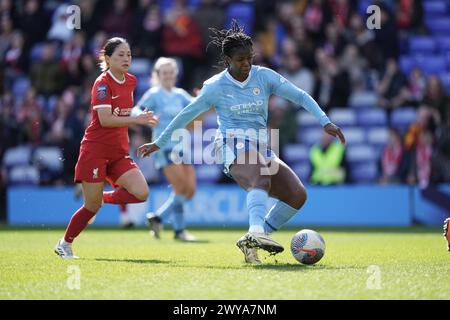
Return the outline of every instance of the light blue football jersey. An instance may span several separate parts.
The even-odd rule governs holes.
[[[140,114],[138,113],[146,107],[149,111],[153,111],[155,115],[159,117],[159,124],[155,127],[153,136],[156,137],[160,135],[178,113],[179,113],[194,99],[186,91],[180,88],[173,88],[170,92],[161,86],[157,86],[147,90],[135,107],[137,110],[132,114]]]
[[[251,140],[267,140],[267,134],[261,136],[260,131],[267,130],[268,108],[269,95],[274,94],[290,101],[296,105],[301,106],[310,112],[317,118],[319,123],[323,126],[330,122],[328,118],[311,96],[291,83],[279,74],[271,69],[253,65],[248,77],[243,83],[235,80],[227,70],[225,70],[205,81],[201,93],[185,108],[175,117],[155,141],[158,147],[163,148],[170,142],[172,133],[177,129],[184,127],[199,115],[213,107],[217,112],[218,134],[227,138],[232,131],[235,137],[237,132],[243,132],[244,137],[248,132],[258,132],[257,137],[247,136]]]

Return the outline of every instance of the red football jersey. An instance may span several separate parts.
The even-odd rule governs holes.
[[[113,115],[124,117],[129,116],[134,105],[133,92],[138,81],[134,75],[126,73],[124,81],[120,81],[108,70],[100,75],[96,80],[93,86],[91,93],[92,120],[86,130],[81,145],[81,149],[103,156],[109,156],[113,153],[123,153],[127,154],[129,150],[128,126],[120,127],[107,128],[101,126],[97,111],[100,108],[110,108]]]

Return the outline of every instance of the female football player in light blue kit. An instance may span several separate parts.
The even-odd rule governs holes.
[[[249,231],[237,241],[236,245],[241,249],[247,263],[261,263],[256,249],[262,249],[274,254],[284,250],[283,246],[270,238],[269,234],[277,230],[292,218],[303,205],[306,200],[306,192],[302,183],[295,173],[267,147],[268,143],[267,130],[268,100],[272,93],[303,107],[315,116],[326,132],[345,143],[345,139],[340,129],[332,123],[314,100],[304,91],[298,88],[274,71],[268,68],[252,65],[253,54],[252,41],[234,21],[231,30],[213,30],[216,35],[212,41],[222,49],[222,59],[226,66],[225,70],[206,81],[199,96],[178,114],[154,142],[145,144],[138,148],[138,156],[147,156],[157,150],[165,148],[174,130],[185,126],[196,117],[213,106],[218,114],[218,134],[216,140],[216,154],[224,166],[224,172],[230,175],[247,193],[247,207],[249,215]],[[266,203],[269,196],[279,200],[266,214]]]
[[[148,213],[147,216],[151,231],[156,238],[160,238],[161,224],[171,219],[175,233],[175,239],[183,241],[196,241],[196,238],[185,229],[184,203],[193,197],[196,187],[196,181],[194,167],[190,164],[179,163],[173,158],[175,154],[180,154],[180,151],[174,149],[175,143],[167,143],[161,151],[156,154],[155,165],[157,169],[162,169],[173,190],[166,202],[154,213]],[[175,87],[178,71],[177,65],[175,60],[170,58],[161,57],[155,63],[152,74],[152,87],[143,96],[134,108],[134,112],[138,113],[145,109],[150,110],[160,119],[159,125],[154,128],[153,136],[158,136],[176,115],[194,99],[185,90]]]

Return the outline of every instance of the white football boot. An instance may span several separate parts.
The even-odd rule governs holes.
[[[261,264],[261,260],[259,258],[258,253],[256,248],[252,248],[248,247],[246,242],[242,241],[238,241],[236,244],[241,251],[243,252],[245,260],[246,263],[253,264]]]
[[[194,242],[198,241],[196,237],[187,231],[185,230],[182,231],[174,236],[174,239],[177,240],[185,242]]]
[[[73,255],[72,247],[70,243],[64,242],[63,239],[59,239],[55,247],[54,252],[58,255],[63,259],[66,260],[75,259],[79,259],[79,257]]]
[[[247,244],[245,246],[249,248],[259,248],[269,252],[269,253],[276,254],[284,251],[284,247],[282,245],[270,238],[268,234],[264,233],[248,232],[237,241],[237,245],[240,249],[243,243]]]

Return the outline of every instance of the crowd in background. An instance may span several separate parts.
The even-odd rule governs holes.
[[[97,63],[99,51],[108,37],[123,36],[130,42],[133,57],[152,61],[161,56],[177,57],[181,64],[182,74],[178,85],[191,92],[196,88],[201,88],[203,81],[219,71],[217,50],[209,45],[209,27],[224,28],[226,23],[226,10],[234,1],[200,0],[196,1],[120,0],[87,0],[71,1],[81,8],[81,30],[67,28],[67,1],[0,0],[0,162],[7,148],[24,144],[35,146],[50,145],[61,148],[64,160],[64,173],[48,183],[71,184],[79,146],[84,130],[90,119],[90,88],[100,72]],[[407,105],[417,107],[417,118],[404,135],[391,129],[388,143],[380,155],[379,181],[385,183],[396,182],[419,183],[422,178],[432,182],[450,182],[450,140],[450,101],[438,76],[427,76],[417,67],[409,74],[403,74],[398,63],[400,54],[410,34],[428,34],[423,19],[421,1],[413,0],[387,1],[372,1],[381,7],[381,29],[367,29],[365,11],[361,10],[362,1],[342,0],[309,0],[275,1],[255,0],[244,2],[252,5],[255,19],[246,28],[254,40],[255,64],[272,68],[312,95],[326,112],[335,106],[344,107],[362,95],[375,97],[375,105],[388,111]],[[280,129],[281,154],[283,145],[296,142],[297,131],[301,130],[295,120],[296,108],[287,102],[273,97],[269,105],[269,126]],[[148,140],[147,132],[138,127],[131,130],[132,146]],[[0,184],[8,184],[4,169],[0,178]],[[15,95],[24,83],[23,95]]]

